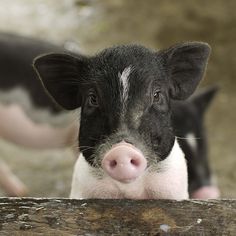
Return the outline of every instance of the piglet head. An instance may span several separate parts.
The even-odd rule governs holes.
[[[66,54],[49,54],[40,56],[34,60],[34,67],[49,94],[59,105],[68,110],[81,108],[79,140],[79,146],[82,156],[78,159],[85,161],[91,184],[86,191],[90,191],[94,188],[93,194],[84,192],[82,177],[76,178],[80,183],[76,185],[86,197],[97,197],[102,195],[96,194],[100,191],[108,193],[112,191],[121,196],[132,196],[129,189],[124,189],[123,185],[140,181],[144,183],[151,175],[154,183],[156,178],[160,178],[156,174],[164,172],[173,168],[178,169],[177,165],[171,165],[165,162],[173,150],[175,139],[172,129],[170,99],[185,99],[193,93],[203,76],[210,50],[208,44],[192,42],[175,45],[167,50],[153,51],[141,46],[133,45],[119,46],[106,49],[94,56],[88,57],[80,55],[74,56]],[[141,195],[145,196],[144,192],[150,192],[156,198],[161,195],[159,186],[145,184],[139,188],[143,189]],[[179,181],[184,183],[183,189],[187,189],[187,177],[184,173]],[[110,182],[110,189],[101,183]],[[168,198],[172,194],[168,191],[163,196]],[[84,172],[86,168],[80,170],[76,169],[75,172]],[[165,176],[162,182],[172,178]]]

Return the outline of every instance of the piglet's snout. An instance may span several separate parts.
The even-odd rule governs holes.
[[[106,173],[116,180],[124,183],[131,182],[140,176],[145,170],[147,166],[147,162],[146,159],[142,153],[132,145],[124,142],[122,142],[118,144],[114,146],[113,146],[111,150],[107,152],[102,161],[102,167]]]

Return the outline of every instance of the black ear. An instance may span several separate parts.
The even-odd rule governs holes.
[[[205,112],[208,107],[215,96],[217,92],[220,89],[216,86],[213,86],[208,88],[202,89],[195,94],[190,98],[190,102],[194,105],[197,110],[199,114],[204,115]]]
[[[85,57],[78,58],[70,55],[64,54],[53,53],[40,56],[34,59],[33,66],[37,73],[42,83],[50,95],[59,105],[68,110],[76,109],[81,106],[81,96],[80,89],[81,81],[86,77],[87,71],[87,61]]]
[[[170,94],[173,99],[178,99],[180,100],[188,98],[195,90],[202,78],[204,74],[207,63],[208,58],[211,50],[209,45],[205,43],[194,42],[185,43],[176,45],[166,50],[161,53],[164,60],[164,65],[166,68],[167,75],[170,81]]]

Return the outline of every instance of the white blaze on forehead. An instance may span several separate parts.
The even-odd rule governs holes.
[[[132,71],[132,70],[131,66],[128,67],[126,67],[122,73],[122,74],[119,73],[118,75],[123,88],[122,95],[122,100],[125,105],[128,98],[129,88],[129,76]]]
[[[197,140],[196,142],[197,139],[193,133],[188,133],[186,136],[187,143],[188,143],[191,148],[193,148],[193,150],[196,150],[197,148]]]

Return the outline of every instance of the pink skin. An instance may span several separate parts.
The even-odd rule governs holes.
[[[33,122],[24,112],[20,106],[15,104],[10,104],[12,105],[6,106],[0,105],[0,137],[1,137],[11,142],[27,147],[44,149],[51,148],[58,148],[67,146],[72,143],[72,141],[76,139],[78,129],[77,125],[73,124],[66,127],[60,128],[53,127],[47,124],[38,124]]]
[[[13,196],[22,197],[27,195],[28,191],[27,187],[15,176],[5,162],[4,162],[0,160],[0,185],[4,190],[7,194],[9,196]]]
[[[102,161],[102,167],[108,175],[109,175],[115,180],[126,183],[130,182],[134,180],[143,173],[147,166],[147,162],[145,158],[141,152],[132,145],[125,142],[122,142],[118,144],[112,147],[112,148],[104,157]]]
[[[194,199],[216,199],[220,197],[220,193],[219,189],[215,186],[204,186],[200,188],[191,194],[191,198]]]
[[[51,126],[47,124],[39,124],[35,123],[25,114],[23,110],[20,106],[15,104],[13,104],[6,106],[0,104],[0,138],[3,138],[9,141],[22,146],[38,149],[57,148],[64,147],[70,144],[75,140],[77,135],[78,129],[77,125],[73,124],[66,127],[60,128],[56,128]],[[0,161],[0,185],[5,191],[9,196],[25,196],[28,191],[26,187],[10,170],[6,164]],[[78,153],[78,150],[73,150],[77,153]]]

